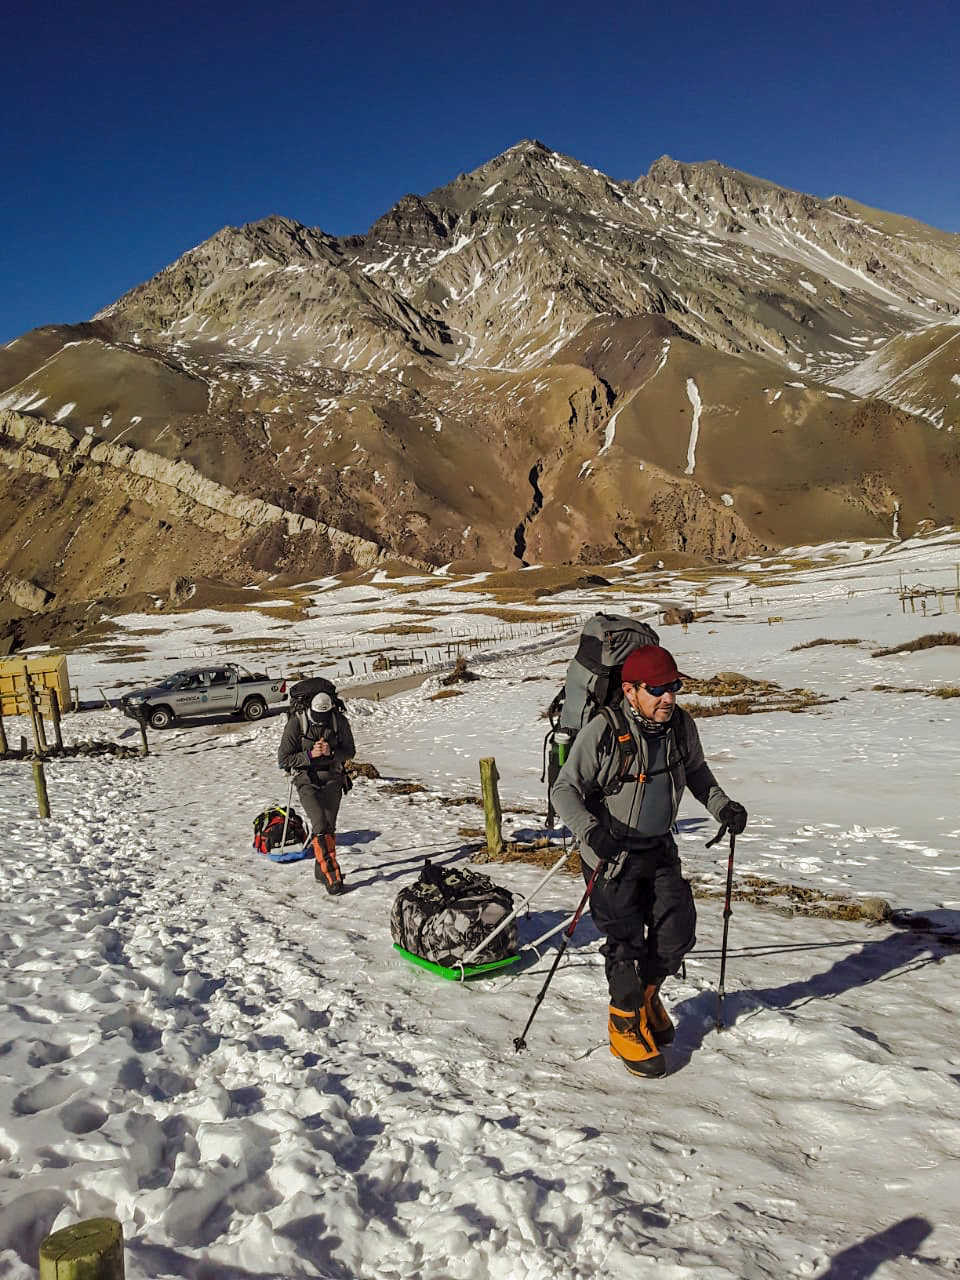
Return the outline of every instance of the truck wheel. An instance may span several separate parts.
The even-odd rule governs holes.
[[[174,717],[170,709],[165,706],[160,706],[152,709],[149,713],[149,723],[152,728],[159,730],[165,729],[171,725]]]
[[[249,721],[254,721],[258,720],[264,716],[266,712],[266,703],[261,697],[251,697],[243,704],[242,713],[244,720]]]

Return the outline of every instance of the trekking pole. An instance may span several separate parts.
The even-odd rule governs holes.
[[[729,832],[729,849],[723,917],[723,928],[720,972],[718,990],[718,1003],[716,1025],[716,1031],[724,1030],[723,1015],[724,983],[729,924],[729,920],[732,913],[731,901],[735,843],[735,834],[731,828]],[[722,825],[715,838],[706,844],[708,848],[719,841],[728,829]]]
[[[284,815],[284,822],[280,846],[281,853],[283,851],[286,841],[286,837],[289,819],[289,813],[292,796],[293,782],[293,774],[291,771],[290,776],[290,781],[287,800]]]
[[[517,1053],[526,1048],[526,1036],[562,957],[571,938],[592,891],[603,863],[598,863],[592,874],[584,894],[566,930],[548,975],[536,999],[534,1006],[521,1035],[514,1040],[514,1048]]]
[[[465,966],[472,964],[497,936],[514,921],[529,904],[540,890],[563,866],[568,859],[569,853],[565,852],[546,873],[519,905],[503,918],[490,934],[485,937],[476,947],[457,964],[461,971],[462,977]]]

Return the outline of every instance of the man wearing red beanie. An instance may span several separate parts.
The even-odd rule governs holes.
[[[664,648],[648,644],[630,653],[622,666],[622,698],[615,731],[607,714],[596,714],[578,733],[552,790],[553,807],[577,839],[586,880],[603,863],[590,897],[592,918],[606,940],[602,947],[610,996],[608,1031],[611,1051],[632,1073],[642,1077],[662,1077],[667,1069],[661,1048],[672,1041],[675,1030],[658,994],[663,980],[678,971],[684,956],[695,944],[696,914],[691,889],[684,877],[672,832],[683,792],[687,787],[716,820],[738,835],[746,826],[747,812],[723,792],[706,762],[695,722],[675,701],[683,683],[672,655]],[[635,754],[623,754],[616,735],[629,734]],[[622,766],[625,759],[631,762],[626,778]]]

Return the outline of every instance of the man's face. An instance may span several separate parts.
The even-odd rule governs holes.
[[[672,718],[676,704],[676,692],[665,689],[658,695],[652,693],[644,684],[632,684],[624,682],[623,687],[624,693],[631,707],[646,719],[656,723],[666,723]]]

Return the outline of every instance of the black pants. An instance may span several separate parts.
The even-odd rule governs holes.
[[[310,834],[335,833],[338,813],[342,797],[342,786],[339,772],[333,772],[327,777],[321,774],[315,775],[316,779],[301,776],[294,780],[300,801],[309,821]]]
[[[691,888],[682,876],[680,860],[672,836],[666,835],[656,847],[629,854],[620,873],[613,879],[599,878],[590,897],[591,915],[599,931],[607,936],[600,952],[604,955],[611,1004],[618,1009],[631,1010],[643,1003],[643,987],[678,972],[684,956],[695,944],[696,913]],[[590,871],[584,867],[584,880],[589,881]]]

